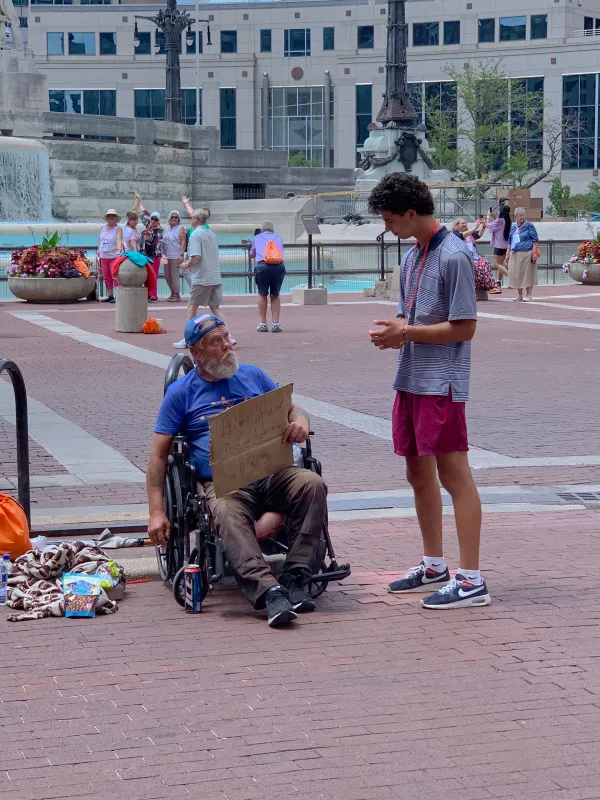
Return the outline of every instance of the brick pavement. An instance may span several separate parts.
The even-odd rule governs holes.
[[[595,454],[600,432],[600,420],[593,412],[599,387],[595,358],[600,345],[600,330],[544,326],[482,318],[474,345],[472,395],[468,411],[472,444],[511,456],[536,457]],[[171,342],[179,336],[185,313],[183,307],[153,310],[170,332],[164,336],[112,334],[113,309],[95,305],[71,306],[59,310],[5,303],[0,305],[0,336],[7,332],[6,351],[22,368],[31,395],[113,447],[142,469],[145,465],[152,426],[162,394],[162,370],[56,335],[6,313],[15,309],[41,313],[91,332],[101,333],[171,356]],[[279,381],[293,381],[298,393],[388,419],[391,411],[395,354],[374,351],[365,334],[374,318],[392,316],[393,306],[371,303],[309,308],[284,308],[285,335],[275,337],[255,334],[255,309],[246,307],[251,298],[233,299],[226,315],[239,341],[239,359],[260,364]],[[390,443],[315,417],[315,443],[332,491],[405,488],[402,464],[392,455]],[[32,498],[39,508],[81,504],[82,498],[92,506],[143,501],[143,487],[133,484],[35,489]],[[515,468],[477,471],[480,485],[598,482],[598,470],[590,467],[550,468]],[[599,315],[592,311],[504,302],[507,292],[500,298],[479,306],[483,313],[546,319],[600,322]],[[589,297],[590,287],[539,287],[536,297],[548,303],[595,307],[600,303],[600,295]],[[341,295],[334,300],[356,302],[360,295]],[[0,435],[0,461],[15,457],[7,455]]]
[[[17,474],[16,441],[16,431],[15,426],[0,417],[0,478],[14,478]],[[32,475],[51,475],[66,474],[67,470],[46,451],[30,438],[29,443],[29,455]]]
[[[582,800],[599,798],[600,688],[596,567],[600,560],[597,511],[528,515],[494,515],[486,519],[483,557],[494,603],[488,608],[437,613],[420,610],[417,597],[399,599],[383,592],[386,581],[421,555],[414,519],[332,525],[332,534],[339,553],[353,562],[354,576],[325,594],[314,615],[303,616],[294,630],[271,631],[231,586],[213,592],[202,615],[187,616],[157,583],[132,586],[117,615],[89,620],[52,619],[13,624],[0,620],[4,647],[0,653],[0,795],[3,800],[201,798],[205,800],[256,800],[301,797],[305,800],[425,800],[456,795],[475,800]],[[451,565],[456,565],[456,547],[450,521],[447,547]]]

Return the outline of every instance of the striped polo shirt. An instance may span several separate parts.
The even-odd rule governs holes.
[[[416,299],[407,319],[407,324],[418,326],[465,319],[473,320],[477,318],[473,260],[465,243],[441,226],[432,239],[418,286]],[[426,344],[408,341],[400,350],[394,389],[420,395],[448,395],[451,390],[454,402],[465,402],[468,398],[469,390],[471,342],[459,342],[447,344]],[[417,245],[416,249],[412,249],[403,257],[400,270],[400,296],[397,317],[406,317],[405,297],[412,298],[424,250]],[[410,272],[411,286],[407,287]]]

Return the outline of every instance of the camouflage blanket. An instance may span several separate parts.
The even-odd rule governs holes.
[[[62,579],[63,573],[68,572],[92,574],[96,572],[100,564],[113,560],[100,547],[92,546],[80,541],[48,545],[42,550],[31,550],[16,559],[11,565],[8,581],[8,607],[18,612],[6,616],[9,621],[33,620],[51,616],[64,616],[65,612]],[[109,599],[103,590],[96,608],[96,613],[103,614],[115,613],[118,609],[117,603]]]

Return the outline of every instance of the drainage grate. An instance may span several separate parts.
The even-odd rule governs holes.
[[[600,502],[600,493],[596,492],[583,492],[581,493],[559,493],[558,496],[562,499],[569,502],[575,501],[587,503],[592,502]]]

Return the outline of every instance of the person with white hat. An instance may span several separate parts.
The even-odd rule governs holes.
[[[112,269],[113,263],[122,250],[123,244],[123,236],[122,229],[117,225],[121,218],[115,209],[109,209],[103,216],[106,223],[102,228],[99,236],[98,245],[98,258],[108,295],[102,302],[114,303],[114,287],[119,285],[112,275]]]

